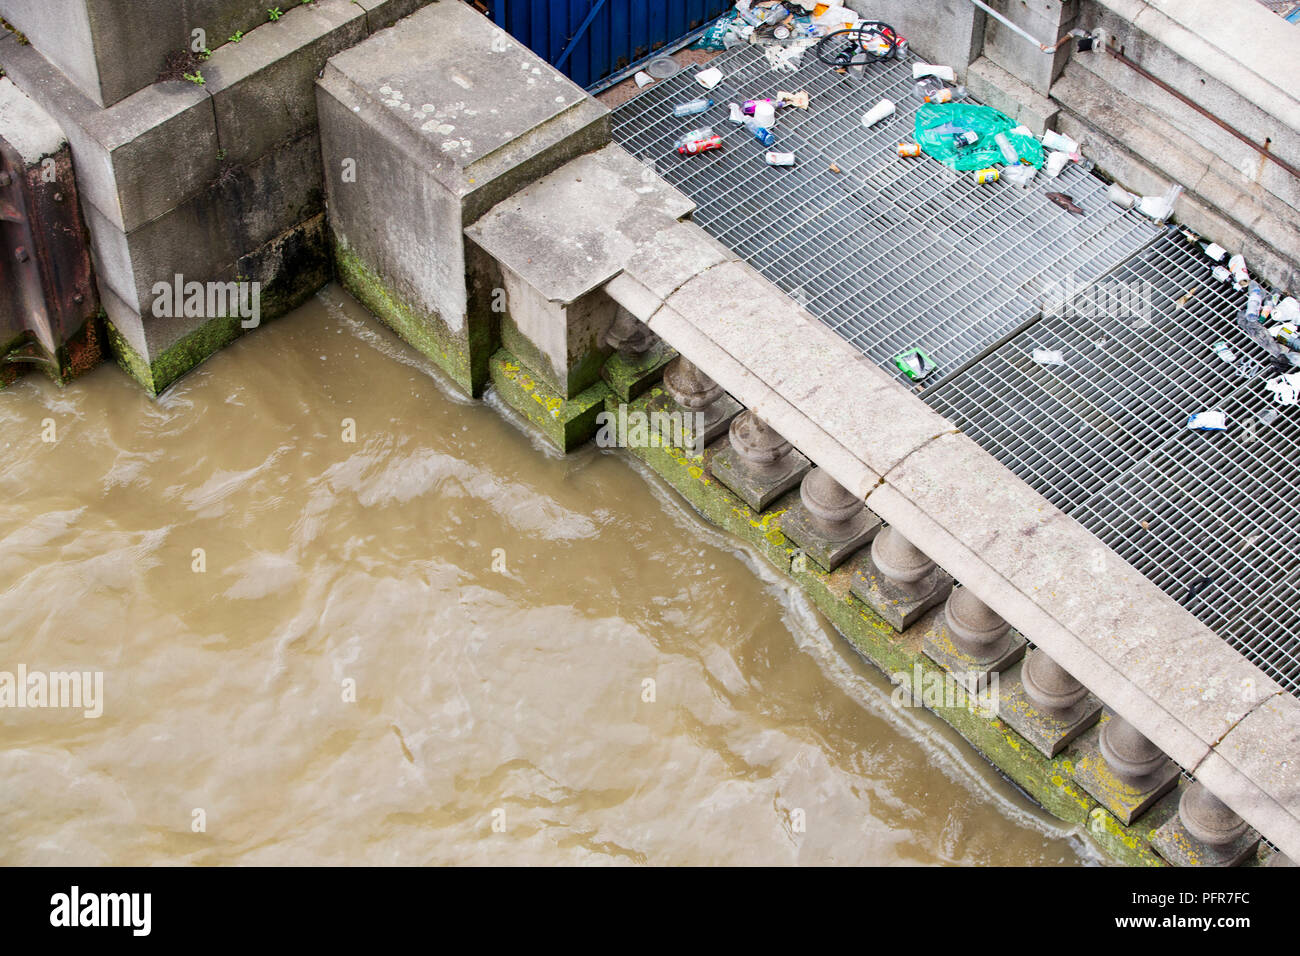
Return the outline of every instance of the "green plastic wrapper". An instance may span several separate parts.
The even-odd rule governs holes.
[[[987,106],[961,103],[923,104],[915,116],[915,139],[926,153],[954,170],[971,171],[1006,163],[994,138],[1000,131],[1005,133],[1023,162],[1042,168],[1045,153],[1040,142],[1032,136],[1011,132],[1018,124],[1004,113]],[[973,131],[981,137],[974,145],[958,149],[954,141],[955,134],[967,130]]]
[[[692,46],[692,49],[714,51],[721,51],[726,49],[725,36],[732,28],[744,25],[745,20],[734,14],[728,14],[721,17],[710,26]]]

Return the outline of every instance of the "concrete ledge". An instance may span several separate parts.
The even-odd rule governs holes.
[[[202,67],[206,91],[212,98],[220,144],[228,163],[243,164],[264,155],[281,142],[314,131],[317,121],[314,81],[330,56],[359,42],[367,35],[367,12],[349,0],[317,0],[312,5],[290,8],[280,20],[249,32],[240,43],[224,43]]]
[[[0,136],[16,151],[25,165],[34,165],[42,159],[58,152],[66,143],[66,138],[58,125],[48,113],[39,107],[6,77],[0,77]]]
[[[1300,60],[1300,35],[1289,25],[1254,0],[1220,0],[1212,5],[1196,0],[1092,0],[1098,6],[1116,14],[1197,69],[1273,115],[1291,130],[1300,129],[1300,103],[1294,81],[1294,64]]]
[[[203,88],[186,81],[172,81],[150,85],[108,109],[101,108],[75,88],[70,81],[33,48],[20,45],[10,33],[0,31],[0,62],[14,82],[60,124],[72,148],[82,198],[119,229],[128,231],[166,212],[216,179],[221,171],[215,119],[210,97]]]

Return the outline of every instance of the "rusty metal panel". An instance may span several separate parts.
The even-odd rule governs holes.
[[[41,366],[58,381],[66,381],[98,362],[100,338],[95,320],[99,306],[93,278],[87,232],[81,212],[69,147],[32,165],[25,165],[16,149],[0,136],[0,347],[4,353],[0,384],[7,384],[26,367]]]

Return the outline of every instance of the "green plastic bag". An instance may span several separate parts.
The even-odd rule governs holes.
[[[721,17],[710,26],[692,46],[692,49],[714,51],[721,51],[726,49],[725,40],[727,33],[733,29],[737,29],[744,24],[744,20],[735,14],[728,14]]]
[[[963,171],[977,170],[1006,163],[994,138],[1000,132],[1005,132],[1022,161],[1040,169],[1044,161],[1044,152],[1041,143],[1032,136],[1011,132],[1018,124],[1005,114],[990,107],[961,103],[923,104],[915,116],[915,139],[926,153],[954,170]],[[974,131],[980,139],[973,145],[958,148],[954,136],[963,131]]]

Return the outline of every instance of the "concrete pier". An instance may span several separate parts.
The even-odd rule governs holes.
[[[651,438],[630,449],[711,520],[792,575],[854,645],[891,674],[1007,676],[1021,687],[1037,725],[945,706],[942,715],[1054,814],[1083,826],[1131,862],[1171,862],[1149,833],[1174,815],[1180,766],[1216,801],[1294,858],[1300,855],[1300,702],[1109,549],[690,220],[693,203],[617,146],[610,145],[606,110],[462,2],[393,5],[320,0],[212,50],[202,84],[183,78],[141,83],[140,70],[118,70],[77,24],[67,50],[53,54],[45,19],[29,18],[36,45],[0,38],[0,59],[25,95],[53,118],[68,142],[84,200],[110,340],[120,363],[154,394],[248,328],[232,312],[158,315],[159,282],[259,283],[264,321],[302,300],[332,275],[469,395],[490,386],[565,452],[595,436],[601,411],[676,412],[701,429],[678,442]],[[950,17],[931,30],[935,53],[965,51],[974,74],[985,22],[965,0],[943,0]],[[1198,791],[1180,825],[1236,855],[1237,825]],[[1076,66],[1049,58],[1021,79],[1034,96],[1055,95]],[[1041,27],[1087,21],[1087,7],[1050,2]],[[994,32],[985,56],[1006,73],[1016,44]],[[1277,241],[1276,267],[1290,256],[1288,225],[1265,235]],[[924,37],[934,18],[908,17],[902,29]],[[1271,203],[1268,174],[1251,200],[1265,211]],[[63,3],[78,16],[95,5]]]

